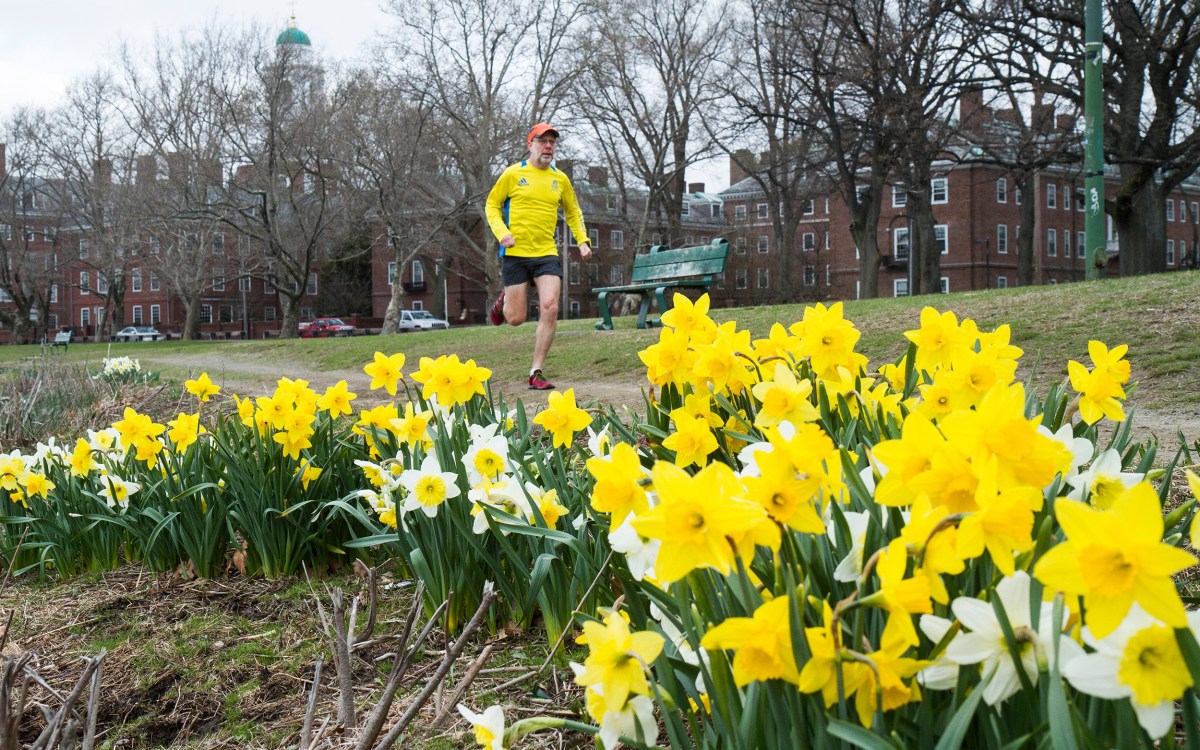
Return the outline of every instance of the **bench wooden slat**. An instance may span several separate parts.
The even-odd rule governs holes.
[[[666,290],[675,287],[698,287],[707,289],[719,274],[724,273],[730,249],[728,240],[718,238],[708,245],[675,249],[653,246],[650,252],[635,257],[629,284],[592,288],[598,297],[602,320],[596,323],[596,329],[612,330],[611,314],[607,300],[608,293],[622,293],[637,294],[641,299],[637,326],[643,328],[658,324],[656,320],[647,320],[652,290],[657,301],[660,315],[671,307],[666,297]]]

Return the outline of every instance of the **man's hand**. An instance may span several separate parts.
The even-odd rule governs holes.
[[[585,260],[591,256],[592,252],[591,248],[590,243],[584,243],[580,245],[580,253],[581,257]]]
[[[506,235],[500,239],[500,243],[504,248],[508,249],[512,248],[515,244],[515,239],[511,233]]]

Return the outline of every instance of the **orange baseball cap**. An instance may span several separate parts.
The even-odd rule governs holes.
[[[547,133],[552,133],[557,138],[559,135],[558,131],[551,125],[545,122],[534,125],[529,134],[527,140],[527,145],[532,144],[533,140]]]

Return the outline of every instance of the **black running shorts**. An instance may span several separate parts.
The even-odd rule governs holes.
[[[525,257],[506,255],[502,259],[502,276],[505,287],[513,286],[531,282],[539,276],[552,275],[562,278],[562,267],[558,256]]]

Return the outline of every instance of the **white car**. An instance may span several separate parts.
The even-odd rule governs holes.
[[[449,325],[447,321],[435,317],[426,310],[402,310],[398,327],[400,332],[442,329],[448,329]]]
[[[115,333],[113,337],[116,341],[124,342],[145,341],[159,341],[164,340],[168,337],[163,333],[151,326],[142,326],[128,326]]]

